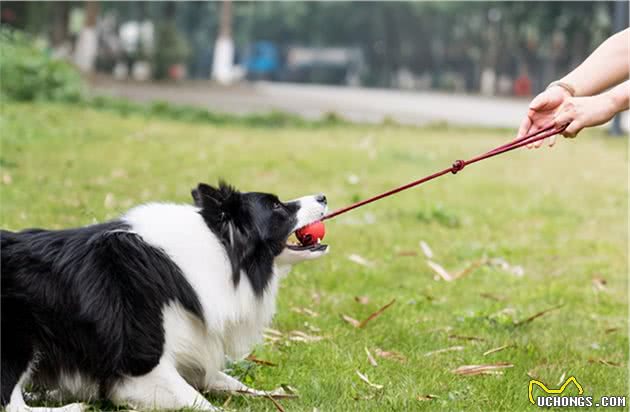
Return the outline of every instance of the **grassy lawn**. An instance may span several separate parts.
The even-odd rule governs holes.
[[[518,151],[473,165],[456,176],[448,175],[423,186],[357,210],[326,223],[331,254],[318,261],[297,266],[283,284],[273,328],[283,335],[278,341],[256,347],[255,356],[278,366],[240,362],[231,371],[255,388],[270,389],[285,383],[298,390],[300,398],[279,401],[286,411],[328,411],[439,410],[508,411],[537,410],[527,399],[530,376],[555,389],[571,375],[581,383],[587,396],[628,395],[627,139],[606,139],[601,131],[590,131],[574,141],[560,141],[553,150]],[[448,166],[456,159],[470,157],[504,142],[514,131],[441,127],[358,126],[348,125],[278,128],[188,123],[47,104],[4,104],[0,118],[2,227],[14,230],[30,227],[63,228],[111,219],[135,204],[151,201],[190,202],[190,190],[198,181],[215,182],[221,176],[243,190],[271,191],[286,199],[321,191],[325,192],[333,209]],[[432,248],[434,261],[453,274],[485,257],[502,259],[511,266],[484,264],[451,283],[438,278],[418,245],[422,239]],[[216,396],[213,403],[237,410],[272,411],[277,409],[268,399]],[[499,363],[514,365],[496,374],[464,376],[451,372],[462,365]],[[393,299],[397,302],[361,330],[340,319],[343,313],[360,321]],[[323,337],[319,342],[297,342],[286,338],[292,330]],[[556,305],[564,305],[529,322],[515,323]],[[377,357],[377,348],[401,354],[405,358]],[[380,390],[360,380],[356,370],[366,375]],[[378,366],[370,365],[365,348],[375,357]],[[369,262],[366,266],[350,259],[353,254]],[[485,351],[506,345],[510,347],[484,356]],[[355,296],[366,296],[368,301],[356,302]]]

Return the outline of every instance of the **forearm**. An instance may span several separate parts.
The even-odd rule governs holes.
[[[612,86],[628,78],[630,69],[628,61],[630,29],[625,29],[609,38],[603,43],[579,66],[570,73],[561,79],[561,81],[570,85],[575,89],[576,96],[589,96],[600,93]]]
[[[626,81],[611,89],[605,93],[611,99],[614,110],[617,113],[629,109],[630,99],[630,81]]]

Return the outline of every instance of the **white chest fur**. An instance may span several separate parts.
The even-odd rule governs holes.
[[[174,302],[164,308],[164,326],[166,335],[165,356],[170,356],[179,365],[186,369],[203,369],[205,373],[220,369],[223,364],[225,355],[235,358],[247,355],[253,345],[260,341],[264,327],[269,324],[275,311],[275,299],[278,287],[278,276],[273,276],[263,296],[256,297],[246,275],[241,273],[239,285],[235,287],[232,280],[231,264],[221,243],[207,226],[196,208],[192,206],[168,204],[149,204],[132,209],[123,219],[131,225],[132,229],[148,243],[161,249],[177,264],[190,284],[197,294],[203,309],[205,324],[189,314],[178,304]]]

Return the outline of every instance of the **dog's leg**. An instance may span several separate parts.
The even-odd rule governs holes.
[[[247,386],[235,378],[220,371],[217,371],[206,379],[205,389],[209,391],[230,392],[235,392],[257,396],[266,396],[268,392],[253,389]]]
[[[209,391],[226,392],[238,393],[253,396],[261,396],[266,397],[270,396],[275,397],[291,397],[296,396],[286,392],[282,387],[278,388],[272,391],[262,391],[251,388],[241,382],[235,378],[220,371],[218,371],[206,379],[205,390]]]
[[[29,372],[25,372],[11,393],[10,401],[6,408],[6,412],[83,412],[85,409],[85,405],[78,403],[69,404],[61,407],[29,407],[24,400],[22,389],[24,382],[28,380],[28,376]]]
[[[206,411],[218,411],[220,410],[209,403],[204,397],[184,380],[173,365],[163,360],[150,372],[142,376],[125,378],[116,384],[111,394],[111,400],[118,404],[127,404],[134,408],[143,410],[160,409],[174,409],[189,408]]]

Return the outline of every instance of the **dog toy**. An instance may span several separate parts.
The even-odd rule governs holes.
[[[318,221],[301,228],[295,232],[297,238],[303,246],[309,246],[314,244],[323,239],[325,235],[325,227],[323,221]]]

